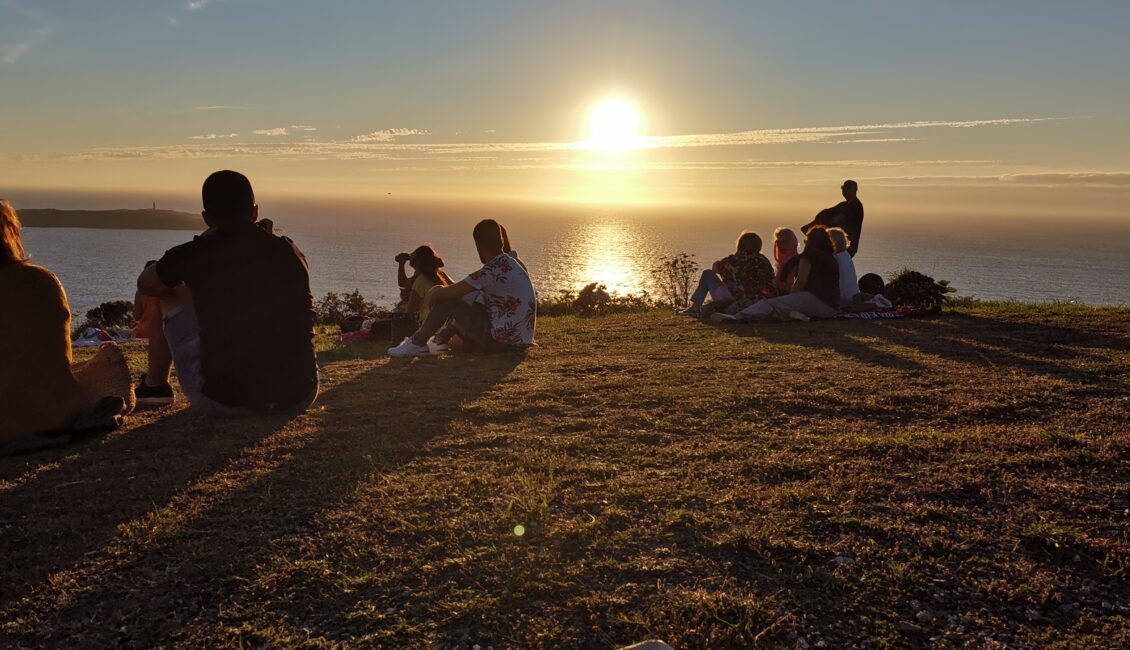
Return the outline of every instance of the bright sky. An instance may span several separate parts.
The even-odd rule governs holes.
[[[736,2],[377,2],[370,0],[0,0],[0,195],[21,188],[194,191],[208,171],[226,167],[248,172],[260,193],[516,197],[611,203],[702,201],[731,205],[790,200],[817,190],[830,201],[843,177],[859,179],[862,194],[952,204],[961,212],[982,199],[1005,210],[1021,205],[1124,215],[1130,189],[1130,2],[1022,0]]]

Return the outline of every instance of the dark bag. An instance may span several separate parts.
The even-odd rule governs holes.
[[[408,313],[391,313],[385,317],[375,320],[370,328],[373,338],[382,339],[395,343],[412,334],[416,331],[418,324],[416,315]]]
[[[368,317],[359,315],[355,315],[344,318],[340,324],[341,332],[344,333],[354,332],[360,330],[364,321]]]

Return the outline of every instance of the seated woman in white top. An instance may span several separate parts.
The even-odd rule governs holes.
[[[839,276],[840,307],[844,307],[849,304],[858,292],[858,283],[857,274],[854,263],[849,251],[851,243],[850,238],[842,228],[836,227],[827,229],[828,235],[832,243],[835,252],[833,256],[837,263]]]

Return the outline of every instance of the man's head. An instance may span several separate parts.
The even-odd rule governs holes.
[[[257,208],[252,187],[248,179],[240,173],[228,169],[212,173],[205,181],[202,188],[203,214],[206,223],[212,227],[222,227],[242,222],[254,222],[257,217]]]
[[[491,218],[478,222],[473,231],[473,235],[477,250],[481,261],[485,264],[503,252],[502,235],[500,225]]]
[[[852,180],[845,180],[841,187],[841,192],[845,199],[850,200],[855,198],[858,188],[856,181]]]

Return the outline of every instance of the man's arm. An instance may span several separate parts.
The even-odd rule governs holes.
[[[477,290],[465,280],[451,285],[442,287],[438,286],[432,288],[429,293],[429,298],[433,304],[439,302],[457,299],[471,292]]]
[[[138,292],[147,296],[159,297],[171,293],[175,287],[166,286],[158,275],[156,270],[157,264],[152,264],[145,268],[139,276],[137,283]]]

